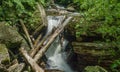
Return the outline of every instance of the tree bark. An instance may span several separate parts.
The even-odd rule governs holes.
[[[35,72],[44,72],[44,71],[32,58],[28,55],[26,50],[23,49],[25,48],[21,48],[20,50],[23,55],[32,68]]]
[[[41,19],[42,19],[43,24],[38,27],[34,32],[32,35],[33,36],[45,26],[47,26],[48,23],[46,13],[43,6],[41,4],[37,3],[37,6],[39,10]]]
[[[38,8],[41,14],[42,22],[43,20],[43,25],[47,26],[48,22],[47,23],[47,18],[46,13],[43,6],[41,4],[37,3]]]
[[[20,24],[21,24],[24,31],[26,35],[31,48],[33,49],[34,47],[32,42],[30,38],[30,36],[27,29],[22,20],[20,20]]]
[[[32,49],[30,52],[30,56],[33,57],[35,56],[33,55],[35,55],[38,50],[39,52],[39,50],[43,44],[46,40],[46,39],[50,37],[48,36],[44,37],[40,42],[41,43],[37,43],[39,44],[35,46],[35,49]]]

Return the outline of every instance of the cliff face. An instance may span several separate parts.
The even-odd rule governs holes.
[[[101,43],[93,43],[83,42],[85,43],[81,42],[83,43],[79,42],[74,42],[72,43],[74,51],[77,55],[77,62],[79,70],[80,68],[84,69],[84,67],[89,66],[99,65],[109,70],[110,65],[111,65],[114,58],[113,59],[113,54],[111,50],[112,50],[111,47],[113,47],[109,44]]]

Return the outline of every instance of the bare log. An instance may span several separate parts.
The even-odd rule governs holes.
[[[41,33],[37,38],[34,43],[34,47],[36,47],[40,40],[42,36]]]
[[[72,19],[72,17],[68,17],[64,23],[62,24],[63,25],[58,28],[57,27],[57,31],[56,29],[55,31],[51,37],[50,36],[49,40],[46,45],[43,46],[35,56],[34,59],[35,61],[39,61],[37,60],[40,59],[46,51],[51,44],[60,33],[71,19]]]
[[[48,23],[46,13],[43,6],[42,5],[42,4],[37,3],[37,6],[39,10],[40,16],[42,20],[43,24],[38,27],[34,32],[32,35],[33,36],[45,26],[47,26]]]
[[[47,26],[48,22],[47,23],[47,18],[46,13],[43,6],[42,5],[42,4],[37,3],[38,8],[41,14],[40,16],[41,16],[43,23],[43,25]]]
[[[32,49],[30,52],[30,56],[33,57],[35,56],[33,55],[35,55],[37,51],[39,51],[40,48],[49,36],[47,36],[43,38],[40,42],[41,43],[37,43],[39,44],[35,46],[35,49]]]
[[[44,71],[32,58],[28,55],[26,50],[23,49],[25,48],[21,48],[20,50],[23,55],[32,68],[35,72],[44,72]]]
[[[26,35],[31,48],[33,49],[34,47],[33,48],[33,43],[32,42],[29,34],[27,29],[22,20],[20,20],[20,24],[21,24],[24,31]]]

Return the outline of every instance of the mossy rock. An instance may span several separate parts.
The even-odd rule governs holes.
[[[9,64],[10,60],[9,54],[5,44],[0,44],[0,65],[1,63],[7,65],[5,64]]]
[[[0,43],[6,44],[7,48],[12,48],[16,49],[20,47],[21,46],[26,47],[24,48],[29,49],[29,46],[26,41],[18,32],[16,27],[12,27],[5,24],[5,22],[0,22]]]
[[[98,66],[89,66],[85,67],[85,68],[83,72],[109,72],[107,70],[102,67]]]

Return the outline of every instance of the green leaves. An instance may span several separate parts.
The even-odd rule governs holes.
[[[36,5],[37,2],[44,4],[45,4],[45,0],[1,0],[0,3],[0,21],[6,21],[8,25],[13,25],[18,24],[19,19],[21,19],[25,22],[27,27],[30,28],[36,24],[38,24],[40,21],[40,17],[37,17],[40,15],[36,15],[37,10]]]
[[[115,60],[112,64],[111,67],[112,71],[116,72],[120,72],[116,69],[120,67],[120,59],[117,59],[119,60]]]

